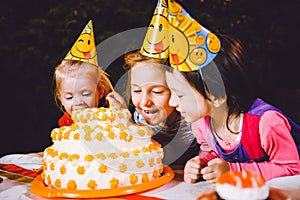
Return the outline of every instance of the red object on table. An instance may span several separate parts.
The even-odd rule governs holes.
[[[14,164],[4,164],[0,163],[0,168],[1,170],[13,173],[20,175],[29,177],[34,178],[39,175],[42,171],[43,170],[29,170]]]

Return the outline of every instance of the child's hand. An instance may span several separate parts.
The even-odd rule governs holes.
[[[201,170],[201,174],[203,175],[203,179],[204,179],[211,184],[215,184],[219,176],[225,172],[230,170],[229,164],[225,161],[219,158],[215,158],[208,162],[206,167]]]
[[[184,168],[184,181],[188,183],[195,183],[198,178],[199,178],[201,174],[200,172],[201,168],[201,163],[200,158],[199,156],[195,156],[195,157],[191,159],[188,161],[187,162]]]
[[[109,104],[113,106],[113,107],[120,108],[127,108],[127,107],[126,103],[124,99],[121,95],[116,92],[112,92],[108,94],[106,98],[109,102]]]

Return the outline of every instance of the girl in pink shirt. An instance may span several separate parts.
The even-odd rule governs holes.
[[[222,35],[220,38],[222,46],[214,60],[199,70],[190,72],[183,72],[171,69],[166,72],[166,79],[172,93],[169,104],[175,107],[188,122],[192,123],[193,131],[197,138],[198,143],[201,145],[201,153],[187,162],[184,171],[184,180],[187,182],[195,182],[200,176],[210,183],[215,183],[218,177],[223,173],[227,171],[251,171],[262,175],[267,180],[277,177],[295,175],[300,173],[300,161],[296,145],[291,133],[295,130],[294,123],[278,109],[255,97],[251,91],[250,68],[246,66],[245,56],[241,44],[236,40],[228,36]]]

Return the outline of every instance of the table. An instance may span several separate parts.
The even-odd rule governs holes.
[[[213,191],[213,187],[207,183],[203,181],[193,184],[187,183],[173,179],[173,180],[162,186],[149,191],[147,191],[137,194],[128,195],[120,197],[106,199],[123,199],[127,200],[150,199],[170,199],[175,200],[184,199],[188,200],[193,199],[197,199],[201,194]],[[34,171],[29,170],[32,166],[29,165],[28,159],[26,159],[26,165],[22,165],[18,173],[11,173],[11,170],[0,170],[0,175],[3,179],[3,181],[0,185],[0,199],[3,200],[7,199],[8,200],[45,200],[47,199],[34,194],[29,191],[31,186],[31,182],[36,175]],[[300,175],[294,176],[277,178],[267,182],[267,184],[271,187],[279,188],[293,199],[300,199]],[[1,161],[8,162],[0,158],[0,167],[1,165]],[[37,162],[35,162],[34,167],[38,167]],[[14,164],[6,164],[7,165],[16,165]],[[26,171],[33,173],[26,173]],[[19,167],[17,164],[15,167]],[[35,156],[34,159],[36,161]]]

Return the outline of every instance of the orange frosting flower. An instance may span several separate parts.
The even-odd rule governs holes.
[[[115,159],[119,156],[115,153],[111,153],[106,156],[112,159]]]
[[[56,140],[56,139],[58,132],[56,130],[58,129],[53,129],[51,132],[51,136],[52,140]]]
[[[106,158],[105,154],[101,153],[98,153],[96,156],[96,158],[100,158],[101,160],[105,160]]]
[[[77,129],[77,125],[76,124],[72,124],[70,127],[73,131]]]
[[[77,169],[77,173],[81,175],[85,174],[85,170],[83,166],[78,166]]]
[[[94,156],[90,154],[89,154],[85,157],[85,161],[90,162],[94,160]]]
[[[113,188],[117,188],[119,184],[119,180],[115,178],[113,178],[109,181],[110,183],[110,187]]]
[[[61,174],[65,174],[66,172],[66,167],[63,165],[64,166],[60,167],[60,172]]]
[[[60,142],[61,141],[63,137],[63,133],[61,132],[59,132],[57,138]]]
[[[90,133],[86,133],[84,136],[84,139],[87,141],[91,141],[92,140],[91,135]]]
[[[126,139],[127,142],[130,142],[133,138],[133,136],[132,135],[128,135]]]
[[[61,180],[60,179],[56,179],[54,185],[57,187],[61,187]]]
[[[103,139],[103,134],[100,132],[99,131],[96,135],[96,139],[100,141]]]
[[[68,158],[68,154],[65,152],[64,152],[59,155],[59,159],[62,160],[64,158]]]
[[[54,163],[51,163],[50,165],[50,169],[53,170],[55,169],[55,167]]]
[[[72,161],[76,159],[79,159],[81,157],[77,154],[72,154],[69,159],[71,160],[69,161]]]
[[[111,131],[112,126],[111,125],[107,125],[105,128],[105,130],[109,132],[110,131]]]
[[[152,167],[154,166],[154,161],[155,163],[154,158],[150,158],[149,161],[149,166]]]
[[[88,184],[86,185],[91,189],[96,189],[97,185],[95,181],[96,180],[89,180]]]
[[[82,123],[86,123],[87,121],[87,119],[83,116],[85,115],[81,115],[79,118],[79,119]]]
[[[127,168],[126,164],[123,163],[119,165],[119,171],[121,172],[125,172]]]
[[[148,182],[149,182],[149,178],[148,173],[147,175],[146,173],[142,175],[142,181],[143,183]]]
[[[79,133],[75,133],[73,136],[74,140],[79,140],[79,135],[80,137]]]
[[[113,132],[109,132],[107,136],[108,138],[113,140],[115,138],[115,134]]]
[[[153,178],[157,178],[159,175],[159,174],[158,170],[154,170],[152,176]]]
[[[125,158],[129,157],[129,153],[125,151],[123,152],[121,152],[120,155]]]
[[[122,140],[126,140],[128,134],[126,132],[122,131],[120,133],[120,139]]]
[[[67,188],[70,189],[75,190],[77,187],[77,185],[75,181],[74,180],[70,180],[67,185]]]
[[[138,177],[134,174],[131,174],[130,177],[130,182],[133,186],[138,180]]]
[[[98,169],[99,172],[101,173],[105,173],[107,170],[107,166],[106,166],[102,164],[101,165]]]
[[[138,133],[140,136],[144,136],[145,135],[145,131],[140,127],[139,128]]]
[[[137,168],[141,168],[144,167],[145,163],[141,160],[138,160],[136,163]]]
[[[132,150],[132,153],[137,156],[138,155],[142,152],[141,151],[137,149],[133,149],[135,150]]]
[[[63,137],[65,140],[69,139],[70,133],[71,132],[66,132],[63,136]]]

